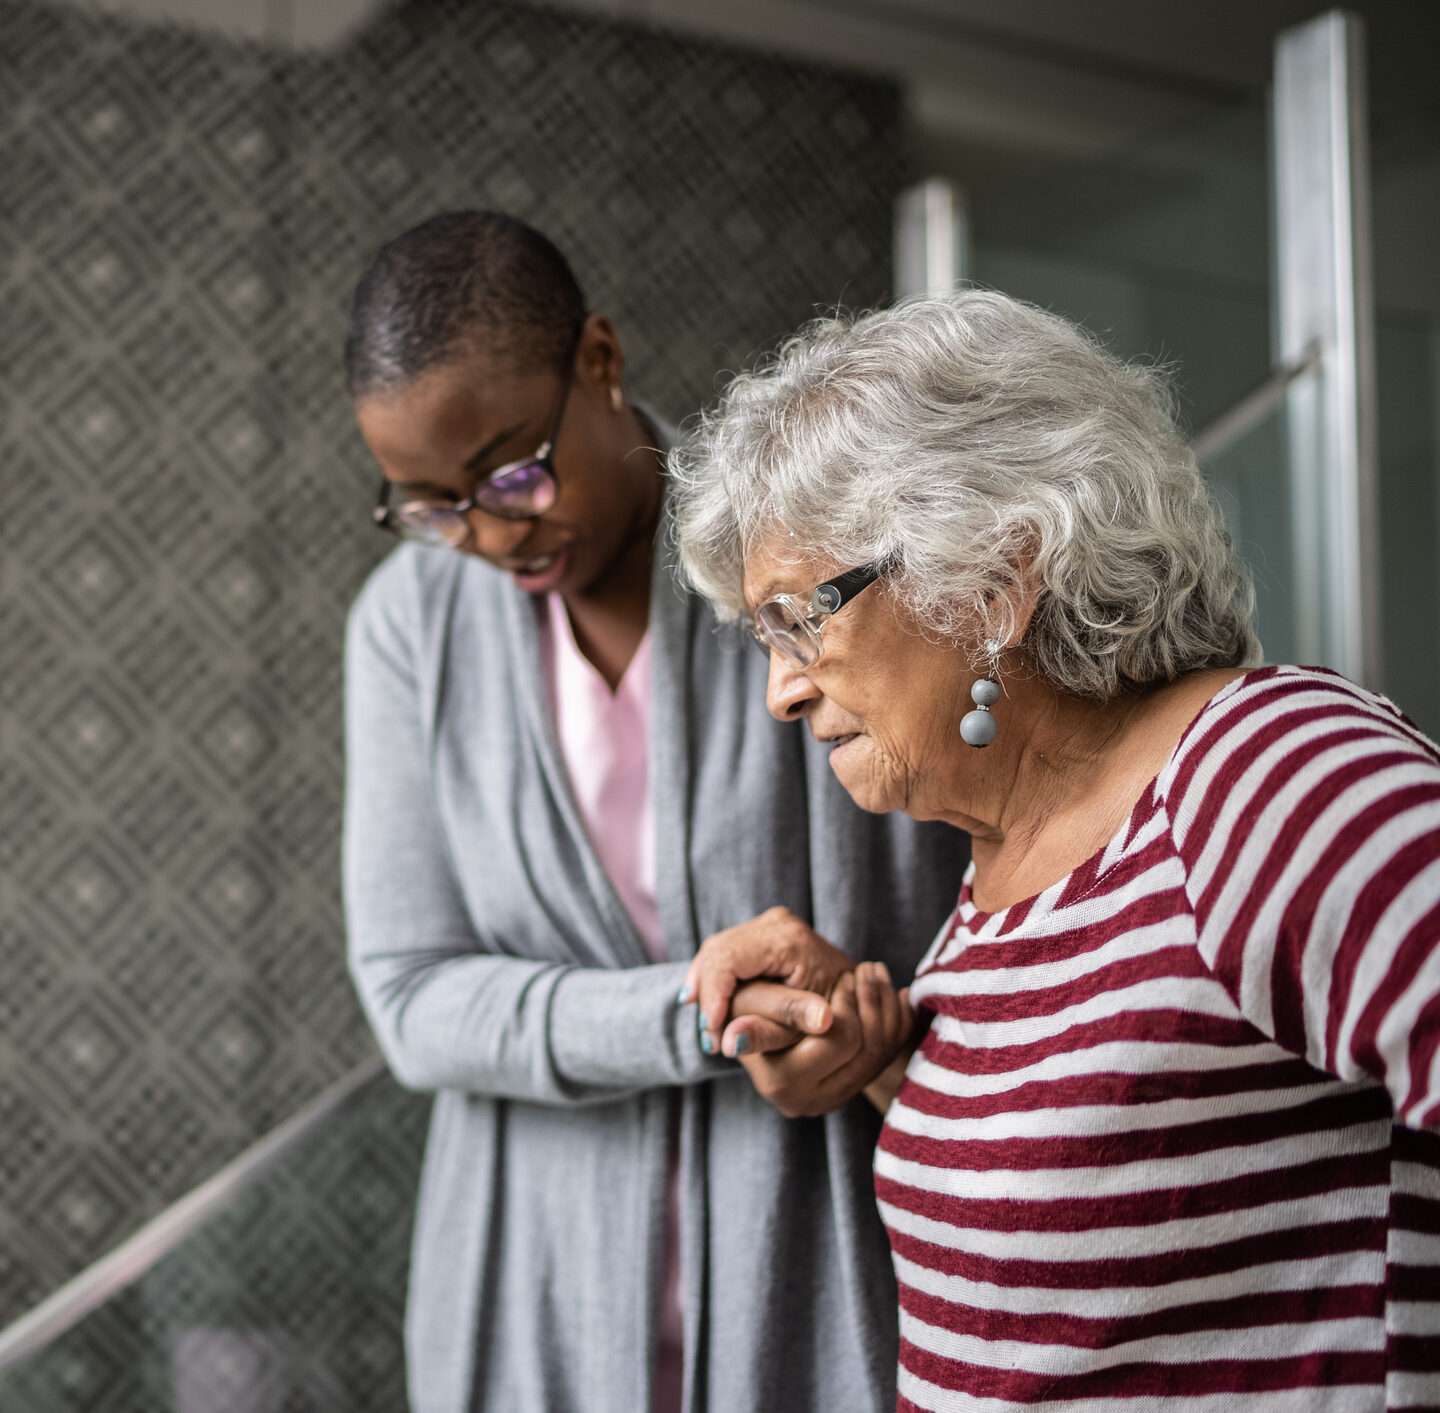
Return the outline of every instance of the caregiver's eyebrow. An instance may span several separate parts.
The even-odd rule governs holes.
[[[463,469],[469,472],[478,472],[482,463],[502,445],[519,434],[527,424],[522,422],[500,432],[475,451],[463,464]]]

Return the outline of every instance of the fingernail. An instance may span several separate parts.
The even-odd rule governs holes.
[[[806,1011],[806,1026],[812,1030],[817,1029],[824,1023],[824,1007],[817,1003],[809,1006]]]
[[[733,1049],[734,1058],[738,1058],[749,1051],[750,1047],[750,1038],[748,1033],[742,1032],[735,1039]]]
[[[891,977],[887,966],[882,962],[877,962],[875,965],[879,974],[887,984],[892,984]]]
[[[702,1032],[699,1041],[700,1048],[704,1054],[708,1055],[714,1052],[714,1041],[712,1036],[707,1032]]]
[[[705,1031],[709,1029],[708,1018],[704,1012],[697,1013],[697,1028],[701,1031]]]
[[[683,986],[676,995],[676,1006],[685,1006],[693,999],[689,987]]]

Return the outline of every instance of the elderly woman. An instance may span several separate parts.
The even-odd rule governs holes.
[[[900,1288],[900,1408],[1372,1410],[1440,1405],[1440,1138],[1440,900],[1440,755],[1387,700],[1324,670],[1258,665],[1251,591],[1155,370],[1122,364],[1065,321],[994,293],[971,291],[811,327],[762,372],[738,378],[681,466],[680,548],[688,573],[729,618],[746,620],[769,652],[768,706],[777,718],[806,720],[840,782],[864,808],[948,821],[973,835],[973,866],[909,993],[924,1035],[910,1057],[909,1014],[879,969],[863,966],[835,987],[833,1029],[776,1055],[742,1057],[758,1087],[796,1113],[825,1108],[828,1077],[855,1052],[899,1060],[868,1091],[888,1112],[874,1167]],[[729,992],[748,976],[795,974],[807,943],[759,925],[711,939],[688,979],[725,1054],[756,1021],[726,1017]]]

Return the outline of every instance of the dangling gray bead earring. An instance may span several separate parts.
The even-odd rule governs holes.
[[[971,696],[977,708],[965,714],[960,724],[960,734],[965,742],[975,748],[984,748],[996,739],[999,725],[989,709],[999,701],[1002,694],[1000,685],[994,678],[996,669],[995,662],[999,654],[999,645],[992,642],[985,644],[992,663],[988,678],[976,680],[971,687]]]

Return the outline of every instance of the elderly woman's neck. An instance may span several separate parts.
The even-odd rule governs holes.
[[[1152,780],[1165,765],[1189,722],[1212,695],[1237,674],[1231,671],[1197,673],[1169,684],[1100,704],[1058,694],[1037,680],[1013,682],[1008,693],[1002,729],[977,775],[971,828],[976,869],[974,892],[978,905],[993,911],[1049,888],[1105,846],[1124,824]]]
[[[1136,694],[1108,703],[1089,702],[1054,692],[1039,680],[1011,678],[1003,704],[995,710],[1002,721],[996,742],[987,749],[972,774],[978,827],[972,830],[977,842],[1018,847],[1039,833],[1056,812],[1070,807],[1089,792],[1090,784],[1103,778],[1117,743],[1122,739],[1142,700]]]

